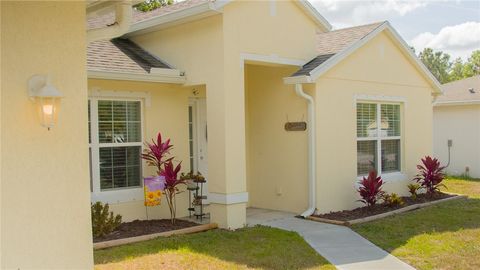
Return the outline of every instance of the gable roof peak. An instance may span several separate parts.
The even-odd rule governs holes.
[[[309,83],[315,82],[319,77],[360,48],[379,34],[385,32],[398,47],[406,56],[409,61],[413,64],[429,83],[433,88],[433,95],[438,95],[442,93],[440,84],[428,69],[417,57],[408,45],[388,21],[383,21],[385,22],[363,25],[364,26],[346,28],[326,33],[319,34],[320,40],[327,46],[318,48],[320,54],[316,58],[309,62],[296,72],[289,77],[284,78],[284,82],[288,84]],[[324,57],[320,60],[318,59],[322,56],[329,55],[329,58]]]

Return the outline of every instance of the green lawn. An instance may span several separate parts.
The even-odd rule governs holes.
[[[353,226],[353,229],[374,243],[418,269],[480,269],[480,179],[464,179],[451,177],[444,182],[450,192],[459,193],[468,195],[469,199],[448,202],[373,222]]]
[[[95,264],[95,269],[323,269],[336,269],[313,250],[298,234],[273,228],[257,226],[252,228],[245,228],[237,231],[215,230],[201,233],[163,238],[158,238],[154,240],[97,251],[94,252]]]

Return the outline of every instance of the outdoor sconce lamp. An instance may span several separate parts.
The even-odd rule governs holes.
[[[58,116],[58,112],[60,103],[60,99],[62,98],[62,94],[57,88],[50,84],[48,77],[44,75],[34,75],[29,79],[28,84],[28,90],[30,98],[36,102],[38,107],[41,123],[41,125],[45,127],[49,130],[54,126]]]

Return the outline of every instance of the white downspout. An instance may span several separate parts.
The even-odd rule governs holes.
[[[315,112],[314,100],[311,95],[306,94],[303,90],[302,84],[295,84],[295,90],[297,95],[307,100],[308,104],[308,118],[307,122],[308,142],[308,169],[309,191],[309,204],[308,209],[300,215],[305,218],[315,213],[316,207],[316,129],[315,125],[316,121]]]
[[[115,4],[115,23],[109,26],[101,28],[89,30],[87,32],[87,43],[94,41],[104,39],[110,39],[121,36],[128,32],[132,21],[132,1],[128,0],[124,0]]]

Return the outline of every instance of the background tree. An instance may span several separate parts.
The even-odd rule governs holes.
[[[451,69],[449,76],[449,81],[453,81],[463,79],[464,77],[464,65],[463,60],[459,57],[460,58],[456,58],[452,64]]]
[[[449,72],[452,65],[450,61],[450,55],[441,51],[435,52],[430,48],[425,48],[421,53],[420,51],[419,57],[426,66],[432,73],[436,77],[439,82],[443,84],[449,82],[450,80]]]
[[[480,50],[473,51],[471,55],[465,63],[460,57],[455,59],[451,63],[450,59],[450,55],[441,51],[436,52],[429,48],[425,48],[418,56],[435,77],[443,84],[453,81],[459,80],[470,77],[480,75]]]
[[[467,62],[465,64],[463,70],[463,78],[466,78],[478,75],[480,75],[480,50],[477,50],[472,52],[471,57],[469,57]]]
[[[137,10],[144,12],[146,12],[159,8],[169,5],[173,4],[175,2],[172,0],[147,0],[134,6]]]

